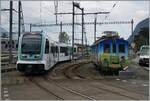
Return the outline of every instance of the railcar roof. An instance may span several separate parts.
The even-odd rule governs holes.
[[[104,37],[102,38],[101,38],[93,43],[91,46],[94,46],[100,43],[101,42],[105,41],[106,40],[118,40],[127,41],[122,38],[116,37],[111,38],[113,37]]]
[[[70,46],[71,48],[72,45],[68,43],[59,43],[59,46]]]
[[[33,31],[31,32],[25,32],[22,34],[42,34],[43,31]]]

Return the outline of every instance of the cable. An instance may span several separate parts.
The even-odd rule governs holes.
[[[42,11],[41,6],[42,8],[41,0],[40,1],[40,23],[42,23],[42,13],[41,15]]]
[[[55,2],[54,0],[54,4],[56,16],[56,25],[58,23],[57,20],[59,19],[57,19],[58,7],[58,0],[56,0]]]
[[[116,1],[116,3],[114,3],[111,9],[109,14],[105,16],[104,20],[101,22],[104,22],[109,16],[113,10],[116,6],[119,1]]]

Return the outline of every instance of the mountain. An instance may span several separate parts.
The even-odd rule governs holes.
[[[130,44],[133,40],[133,38],[135,35],[138,35],[142,27],[143,28],[146,27],[144,28],[149,28],[149,18],[147,18],[143,20],[137,24],[133,32],[133,36],[131,34],[128,39],[127,39]]]
[[[3,28],[0,27],[0,37],[6,37],[4,38],[8,37],[8,31],[7,31]]]
[[[9,37],[9,32],[3,28],[1,26],[0,29],[0,37],[7,38]],[[17,39],[18,35],[16,32],[12,32],[12,37],[13,39]]]
[[[0,34],[5,33],[9,32],[7,31],[3,28],[0,27]]]

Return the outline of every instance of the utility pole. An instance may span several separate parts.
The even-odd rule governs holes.
[[[72,20],[72,59],[74,59],[74,14],[75,10],[74,5],[74,1],[73,3],[73,7]]]
[[[83,10],[83,8],[80,8],[80,6],[79,3],[73,2],[73,12],[72,15],[73,17],[72,17],[72,59],[74,59],[74,25],[75,23],[74,23],[75,7],[81,10]],[[82,13],[82,16],[84,13]],[[83,21],[82,21],[82,24],[83,24]],[[82,26],[83,26],[83,25]],[[82,28],[83,28],[83,27]]]
[[[58,11],[58,0],[54,0],[55,13],[59,12]],[[56,24],[58,24],[57,21],[57,14],[55,15],[56,17]]]
[[[32,24],[30,24],[30,33],[32,30]]]
[[[19,39],[21,32],[21,1],[18,1],[18,42],[19,44]]]
[[[60,33],[62,33],[62,20],[60,23]]]
[[[0,27],[1,25],[1,0],[0,1]],[[0,39],[0,48],[1,46],[1,37]],[[1,55],[1,47],[0,49],[0,57]],[[0,59],[0,65],[1,63],[1,57]],[[1,69],[1,65],[0,67]],[[1,33],[1,32],[0,31],[0,33]]]
[[[0,1],[0,27],[1,25],[1,0]]]
[[[10,22],[9,33],[9,64],[13,63],[12,62],[12,27],[13,13],[13,1],[11,0],[10,3],[10,20],[9,18]]]
[[[83,57],[84,53],[83,55],[83,51],[84,45],[83,47],[84,43],[83,45],[83,40],[84,28],[84,8],[80,9],[82,10],[82,59]]]
[[[96,31],[97,19],[97,14],[95,14],[94,25],[94,43],[96,40]]]
[[[132,38],[134,41],[133,30],[133,24],[134,22],[132,18],[131,23],[131,30]]]
[[[80,13],[76,13],[73,15],[96,15],[96,17],[94,23],[94,41],[96,41],[96,31],[97,19],[97,15],[100,14],[109,14],[111,12],[96,12],[94,13],[82,13],[84,14]],[[67,13],[56,13],[54,14],[61,15],[72,14],[74,13],[69,12]],[[80,7],[79,9],[81,9]],[[78,8],[78,7],[77,6],[77,8]]]

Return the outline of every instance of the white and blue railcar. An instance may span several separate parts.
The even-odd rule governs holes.
[[[18,53],[17,70],[21,72],[39,72],[48,70],[53,67],[56,63],[63,61],[71,60],[72,56],[71,55],[71,45],[69,44],[61,44],[57,42],[52,40],[49,36],[49,35],[42,32],[27,32],[22,35],[21,36],[19,40]]]

